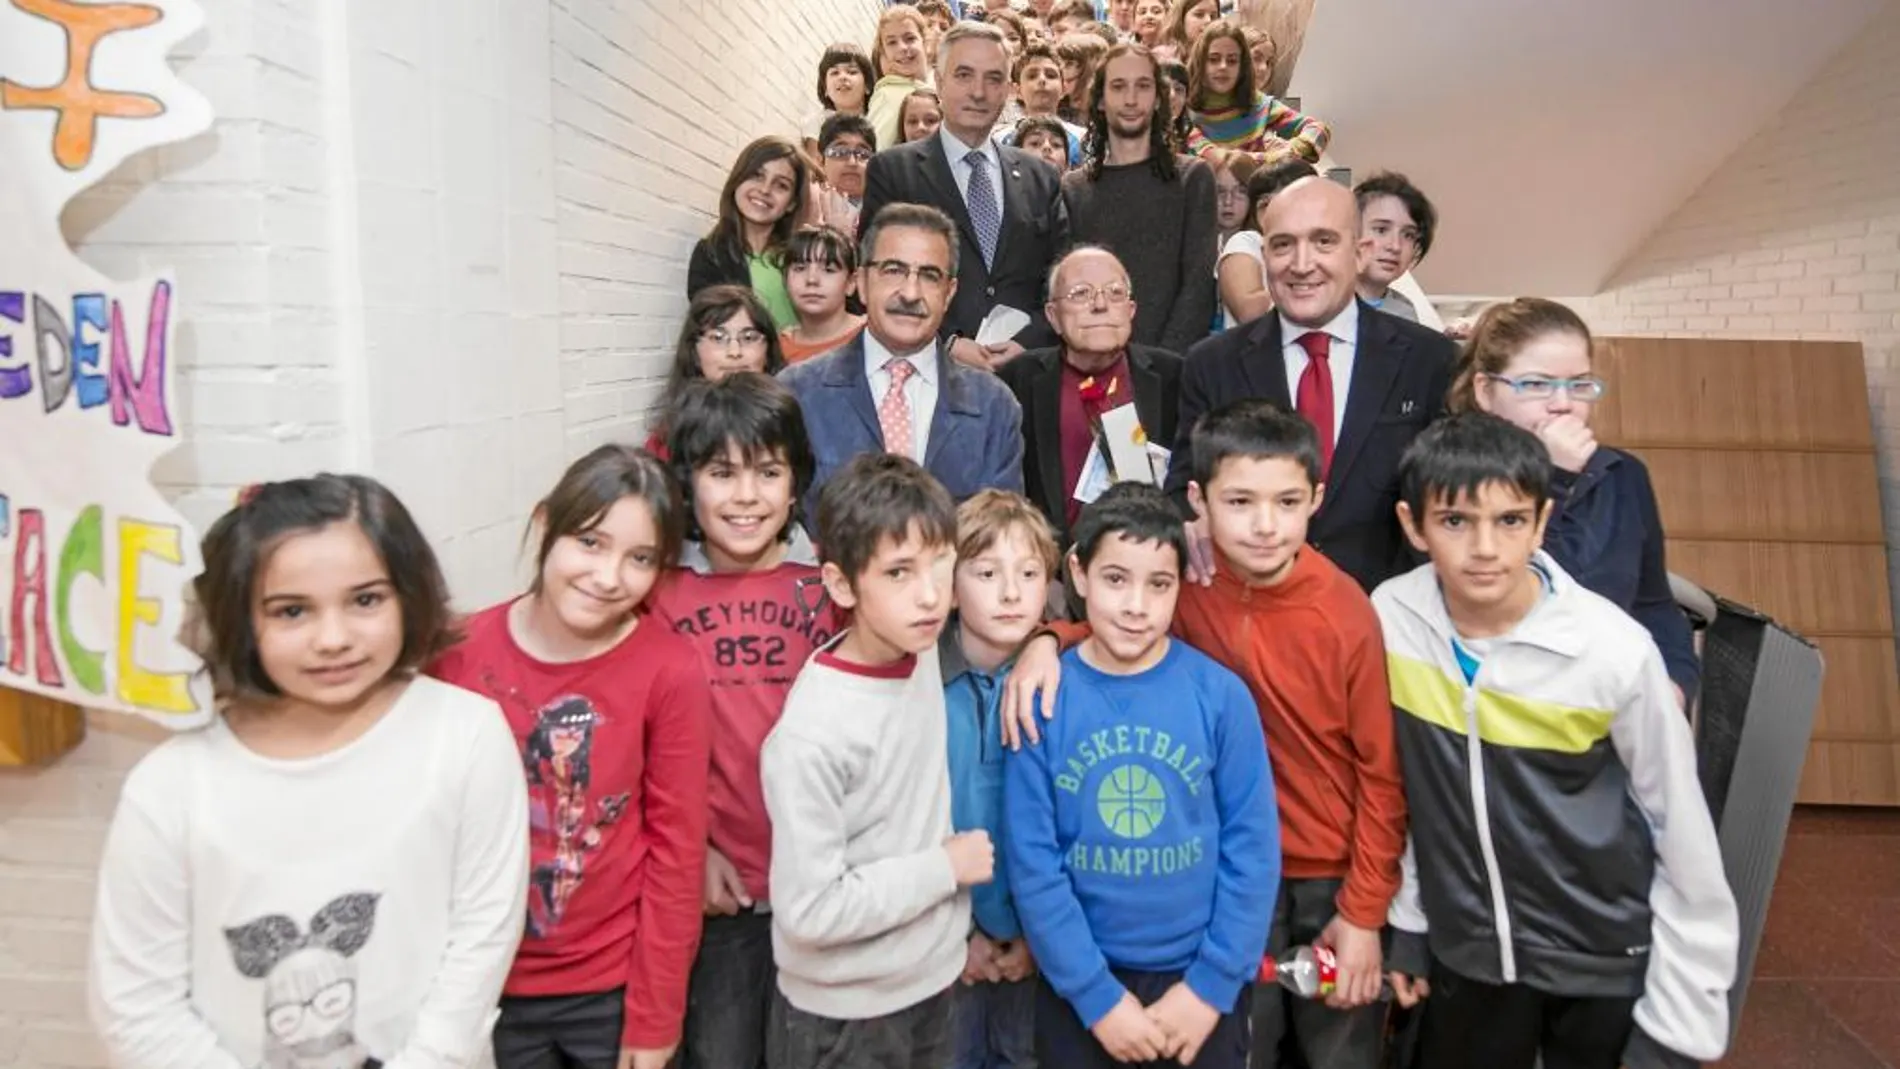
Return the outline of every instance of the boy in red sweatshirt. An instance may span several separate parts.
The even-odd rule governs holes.
[[[1174,619],[1173,633],[1242,677],[1255,697],[1265,730],[1281,819],[1283,877],[1267,949],[1271,956],[1308,943],[1330,946],[1338,957],[1338,987],[1324,1003],[1301,1000],[1269,987],[1256,990],[1252,1012],[1252,1069],[1280,1066],[1282,1044],[1290,1037],[1308,1065],[1339,1069],[1375,1069],[1383,1041],[1381,930],[1399,879],[1407,820],[1379,622],[1365,593],[1343,571],[1305,543],[1308,524],[1323,502],[1316,434],[1310,424],[1261,400],[1233,403],[1203,416],[1193,431],[1190,502],[1208,521],[1218,563],[1211,585],[1184,584]],[[1056,679],[1055,642],[1036,641],[1019,661],[1010,690],[1019,694],[1041,689],[1045,711]],[[1005,723],[1034,735],[1032,704],[1024,701],[1005,714]]]
[[[690,982],[679,1069],[755,1069],[764,1059],[768,1014],[776,987],[768,880],[772,832],[761,789],[760,752],[765,739],[778,722],[794,679],[812,653],[841,629],[840,613],[825,596],[813,544],[798,520],[798,508],[813,478],[814,464],[800,408],[790,391],[765,375],[746,373],[688,387],[670,420],[668,448],[684,494],[689,529],[679,565],[658,584],[649,611],[694,648],[711,692],[710,824],[706,863],[704,932]]]

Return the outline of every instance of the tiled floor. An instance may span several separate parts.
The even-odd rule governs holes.
[[[1722,1069],[1900,1069],[1900,811],[1802,808],[1794,815],[1738,1038]]]

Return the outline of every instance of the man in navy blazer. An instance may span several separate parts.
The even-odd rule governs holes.
[[[1002,365],[1025,350],[1054,344],[1057,340],[1044,315],[1046,277],[1056,259],[1069,245],[1069,222],[1056,171],[1038,157],[998,143],[990,135],[1010,94],[1010,65],[1001,30],[982,22],[960,22],[944,34],[936,59],[944,122],[935,135],[878,152],[869,164],[861,218],[868,220],[886,203],[912,203],[933,205],[954,221],[962,237],[957,250],[959,284],[938,331],[949,344],[951,356],[971,366],[990,368]],[[1031,322],[1011,340],[984,347],[973,340],[984,318],[999,305],[1028,313]]]
[[[841,348],[781,371],[779,377],[799,399],[817,466],[805,513],[811,517],[819,489],[848,461],[864,451],[893,451],[917,459],[959,502],[988,487],[1022,491],[1021,410],[1011,391],[990,373],[961,365],[951,358],[937,336],[945,309],[957,288],[958,240],[955,225],[939,210],[924,205],[895,204],[868,221],[862,237],[859,289],[867,309],[867,328]]]
[[[1417,564],[1396,519],[1398,463],[1413,438],[1444,410],[1457,353],[1454,345],[1441,334],[1376,310],[1356,299],[1358,212],[1350,190],[1325,178],[1306,178],[1275,195],[1262,222],[1268,286],[1277,307],[1267,315],[1197,343],[1187,352],[1179,389],[1179,411],[1167,485],[1169,492],[1186,496],[1194,425],[1204,413],[1241,398],[1263,398],[1313,421],[1322,441],[1324,498],[1308,529],[1308,541],[1367,590]],[[1204,557],[1205,520],[1190,526],[1196,557]],[[1256,1034],[1275,1034],[1256,1022]]]

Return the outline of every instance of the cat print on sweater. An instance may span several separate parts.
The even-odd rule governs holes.
[[[290,917],[275,913],[224,931],[237,969],[245,977],[264,980],[265,1039],[263,1069],[377,1069],[382,1062],[372,1057],[354,1035],[357,969],[351,958],[366,944],[372,932],[379,894],[355,893],[338,896],[315,913],[306,932]]]

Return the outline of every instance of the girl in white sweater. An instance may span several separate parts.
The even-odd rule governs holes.
[[[528,857],[525,788],[512,735],[494,702],[415,673],[454,639],[445,585],[433,554],[406,510],[388,490],[366,477],[322,475],[249,489],[204,538],[205,572],[195,580],[198,647],[222,714],[205,729],[171,738],[148,755],[127,777],[102,862],[89,971],[92,1015],[115,1067],[123,1069],[443,1069],[473,1065],[486,1045],[497,999],[522,930]]]

